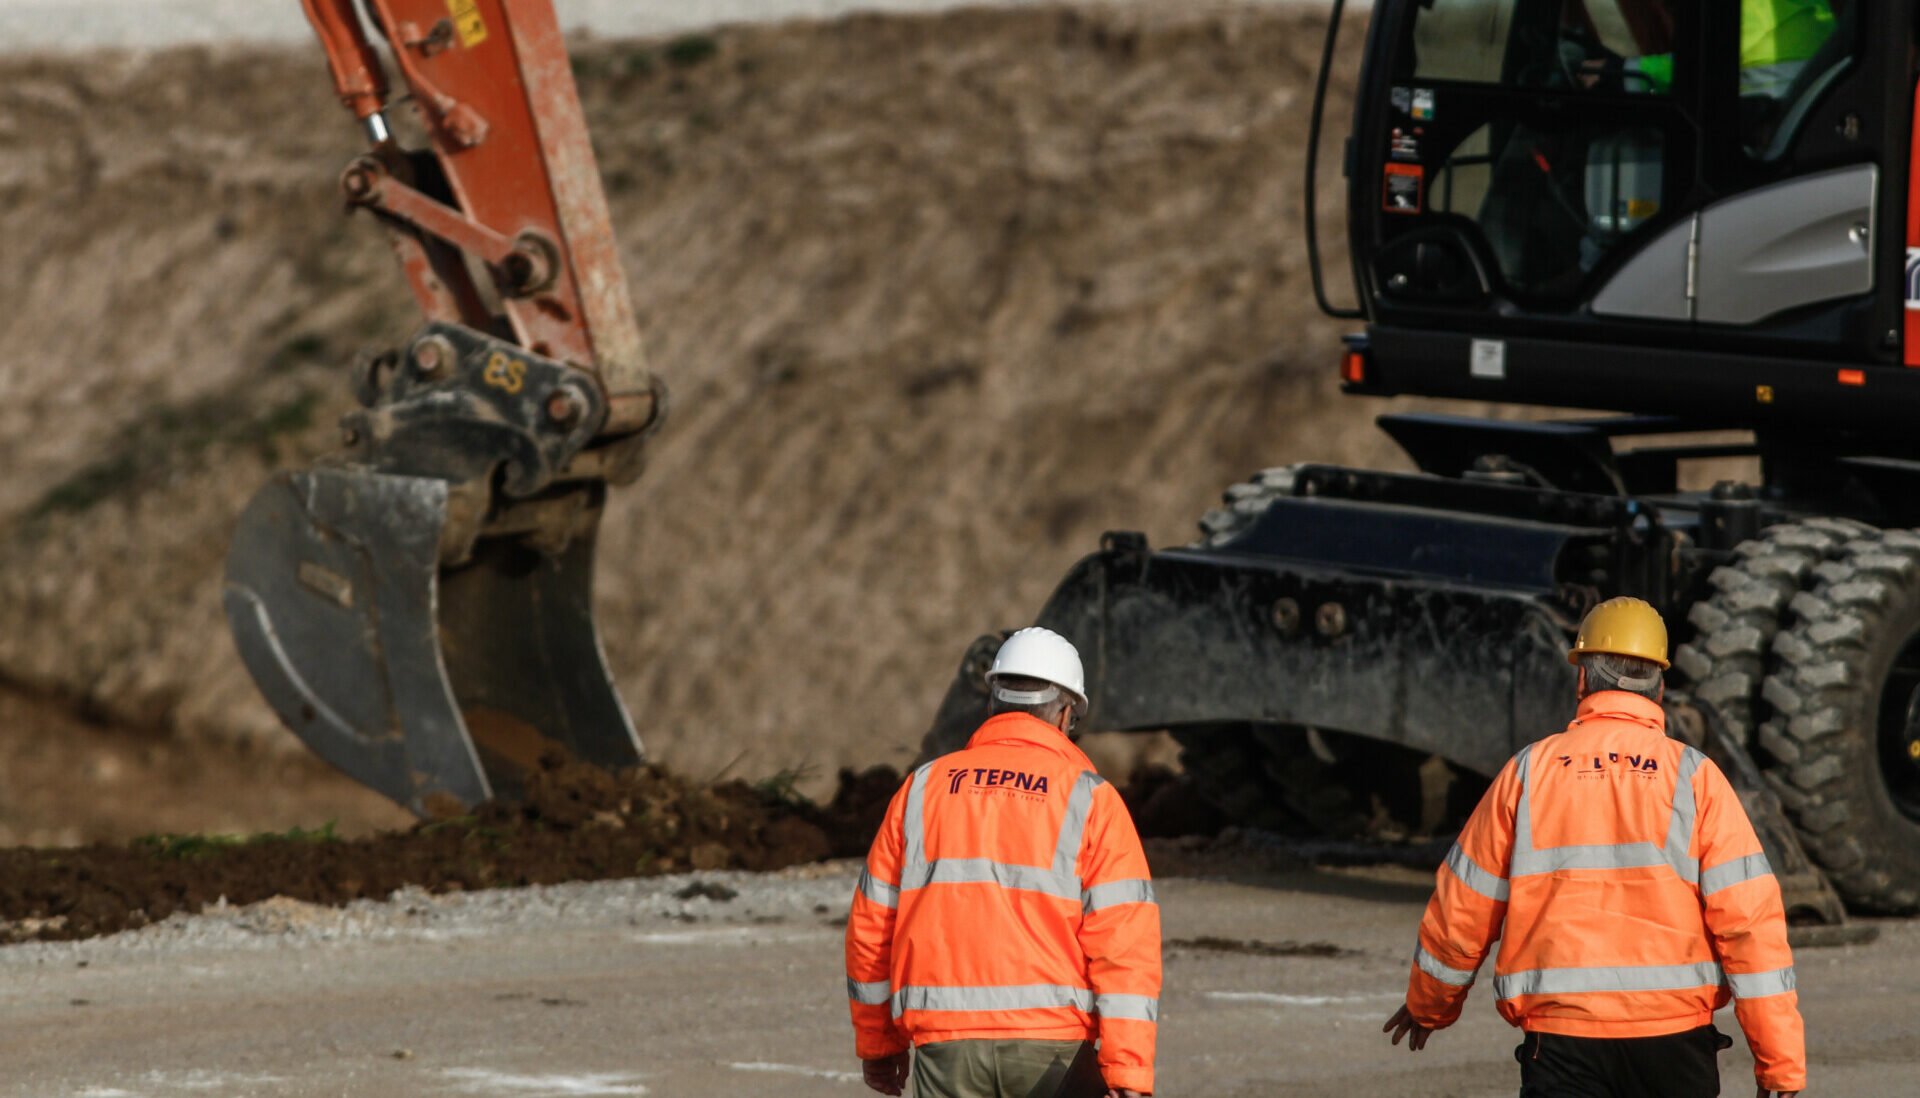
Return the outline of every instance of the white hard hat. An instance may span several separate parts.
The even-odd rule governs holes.
[[[1076,714],[1084,714],[1088,704],[1081,661],[1075,646],[1061,635],[1042,627],[1028,627],[1012,633],[999,649],[986,677],[989,682],[1002,675],[1037,679],[1057,685],[1072,696]]]

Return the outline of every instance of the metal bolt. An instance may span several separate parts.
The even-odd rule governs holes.
[[[551,393],[546,402],[546,411],[549,418],[557,424],[567,425],[578,419],[585,409],[585,402],[581,394],[571,386],[564,386]]]
[[[1321,604],[1316,613],[1316,629],[1322,636],[1330,638],[1342,635],[1347,630],[1347,616],[1343,606],[1335,601]]]
[[[508,284],[507,289],[512,293],[524,296],[536,293],[547,288],[553,283],[558,263],[558,249],[552,242],[539,233],[528,231],[516,238],[512,252],[502,261],[500,269]]]
[[[350,198],[363,199],[372,194],[375,185],[372,173],[364,167],[356,166],[347,170],[342,177],[342,188]]]
[[[1282,635],[1291,636],[1299,629],[1301,614],[1299,604],[1295,599],[1288,597],[1281,597],[1274,602],[1271,609],[1271,620],[1274,626]]]
[[[456,351],[445,338],[440,336],[431,336],[422,340],[413,347],[412,356],[420,373],[427,378],[433,378],[441,375],[452,363],[456,357]]]

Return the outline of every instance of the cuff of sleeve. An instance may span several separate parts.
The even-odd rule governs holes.
[[[1153,1069],[1149,1067],[1121,1066],[1102,1066],[1102,1077],[1110,1088],[1121,1088],[1133,1090],[1145,1094],[1151,1094],[1153,1089]]]
[[[1756,1082],[1761,1089],[1773,1092],[1800,1092],[1806,1090],[1806,1075],[1804,1071],[1793,1073],[1768,1075],[1756,1072]]]
[[[882,1034],[863,1032],[856,1034],[856,1056],[863,1061],[884,1059],[906,1051],[911,1048],[911,1042],[901,1033],[896,1030]]]

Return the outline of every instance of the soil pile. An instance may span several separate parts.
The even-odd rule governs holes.
[[[78,939],[138,927],[216,903],[248,904],[279,896],[310,903],[337,905],[364,898],[383,898],[407,884],[438,892],[652,875],[691,870],[771,870],[853,851],[863,852],[879,814],[899,782],[896,772],[846,773],[830,809],[822,810],[776,786],[731,782],[708,788],[689,785],[651,766],[616,775],[589,767],[555,763],[534,776],[522,802],[484,805],[472,815],[360,839],[338,839],[329,828],[232,839],[174,835],[147,836],[124,845],[99,844],[63,850],[0,849],[0,939]]]
[[[709,38],[581,45],[575,63],[653,364],[674,390],[673,412],[640,483],[616,495],[600,537],[598,611],[614,673],[654,758],[691,779],[805,770],[804,792],[826,794],[836,767],[909,760],[965,646],[976,634],[1029,621],[1058,577],[1109,528],[1145,529],[1156,543],[1183,542],[1225,485],[1267,465],[1308,458],[1394,464],[1370,417],[1399,405],[1339,399],[1334,374],[1339,327],[1313,311],[1302,243],[1300,162],[1324,13],[1308,7],[1029,8],[729,29]],[[358,147],[315,51],[207,50],[0,62],[0,228],[16,261],[0,268],[0,446],[11,474],[0,486],[0,677],[133,727],[292,746],[232,655],[218,600],[221,562],[234,516],[273,468],[308,462],[335,445],[351,353],[404,340],[416,315],[380,232],[365,218],[342,222],[334,180]],[[1336,73],[1330,127],[1344,126],[1352,57]],[[1322,232],[1340,283],[1338,202]]]

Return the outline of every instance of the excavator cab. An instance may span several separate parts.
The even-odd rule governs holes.
[[[1375,361],[1361,389],[1740,420],[1814,401],[1852,423],[1869,401],[1837,390],[1833,371],[1804,360],[1877,368],[1901,364],[1912,92],[1911,5],[1812,0],[1701,4],[1664,0],[1390,0],[1375,7],[1349,153],[1349,239]],[[1765,380],[1720,359],[1769,362]],[[1622,346],[1654,349],[1622,361]]]
[[[361,407],[342,422],[344,449],[313,468],[280,474],[257,494],[239,520],[227,561],[224,606],[244,664],[287,727],[342,771],[425,817],[451,814],[520,789],[528,772],[554,754],[614,769],[640,761],[640,743],[606,669],[592,614],[593,543],[608,489],[638,475],[643,444],[664,411],[664,387],[648,372],[566,49],[550,0],[344,0],[302,0],[327,53],[339,95],[360,122],[369,147],[341,175],[345,202],[383,227],[427,322],[400,348],[361,359],[352,379]],[[390,117],[389,71],[399,75],[419,125]],[[397,133],[417,130],[410,148]]]

